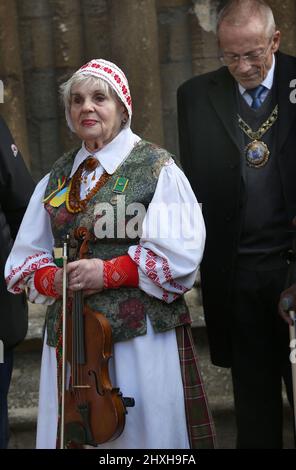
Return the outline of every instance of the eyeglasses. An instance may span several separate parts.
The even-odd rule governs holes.
[[[219,58],[222,63],[227,66],[237,66],[242,58],[243,62],[248,62],[249,64],[253,64],[262,62],[265,58],[267,54],[269,47],[271,46],[273,37],[272,37],[270,42],[269,42],[267,47],[262,51],[263,50],[254,51],[247,54],[242,55],[234,54],[225,54],[220,56]]]

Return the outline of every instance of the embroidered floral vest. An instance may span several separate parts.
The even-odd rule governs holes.
[[[76,259],[78,242],[73,238],[74,230],[78,227],[86,227],[93,235],[97,234],[102,215],[98,213],[98,207],[106,207],[104,218],[105,225],[108,229],[109,236],[101,239],[94,236],[94,240],[89,243],[88,257],[93,258],[110,259],[127,253],[128,249],[131,245],[138,245],[139,238],[129,238],[128,228],[135,214],[124,216],[124,224],[119,224],[118,212],[132,203],[141,203],[147,209],[155,191],[159,174],[162,167],[172,157],[167,151],[147,142],[142,140],[133,149],[128,157],[107,182],[89,201],[85,210],[76,214],[68,212],[65,202],[58,207],[52,207],[48,201],[45,206],[50,215],[52,228],[56,247],[61,247],[68,233],[70,237],[70,260]],[[118,289],[109,289],[85,298],[85,301],[91,309],[102,312],[107,318],[111,324],[114,342],[121,341],[146,334],[146,316],[148,314],[155,332],[162,332],[183,324],[191,322],[189,313],[183,295],[170,304],[148,295],[140,289],[123,287]],[[45,198],[51,194],[57,187],[59,178],[69,177],[77,150],[63,155],[53,166],[45,194]],[[61,301],[57,300],[54,304],[47,308],[47,322],[48,344],[56,347],[61,311]],[[114,194],[113,189],[119,176],[128,179],[128,184],[123,194]]]

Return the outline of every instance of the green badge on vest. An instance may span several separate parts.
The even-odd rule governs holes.
[[[54,261],[57,266],[61,268],[63,267],[63,248],[55,247],[53,247]]]
[[[114,192],[120,194],[122,194],[125,190],[127,186],[128,182],[128,178],[122,177],[118,177],[112,190]]]

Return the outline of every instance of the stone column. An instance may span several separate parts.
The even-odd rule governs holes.
[[[129,80],[133,102],[133,117],[132,126],[134,131],[144,138],[160,145],[164,143],[162,115],[161,90],[159,67],[158,34],[156,9],[154,0],[110,0],[110,11],[109,26],[112,51],[110,58],[120,67],[122,67]]]
[[[18,22],[16,5],[15,0],[1,0],[0,5],[0,78],[3,83],[3,89],[1,85],[1,96],[3,90],[3,95],[0,100],[0,113],[4,117],[27,164],[29,165],[30,155],[28,148],[27,131],[25,112],[23,80],[22,69],[20,55],[20,46],[18,32]]]
[[[32,157],[32,171],[36,181],[45,175],[50,169],[54,161],[59,157],[61,152],[58,134],[57,99],[57,91],[54,72],[51,16],[51,11],[48,0],[19,0],[18,5],[20,28],[20,35],[22,47],[22,58],[25,86],[29,144]]]
[[[79,67],[83,65],[85,61],[84,52],[84,41],[82,29],[82,15],[80,1],[76,0],[67,1],[63,0],[50,0],[53,18],[54,58],[55,69],[57,81],[57,86],[68,79]],[[60,137],[63,150],[67,150],[75,146],[80,144],[80,140],[70,131],[65,120],[64,109],[61,104],[59,107],[60,133]]]
[[[158,0],[157,5],[158,16],[159,34],[160,66],[162,90],[165,143],[165,147],[174,154],[178,158],[179,151],[178,146],[177,113],[176,104],[176,93],[178,86],[192,76],[191,49],[190,26],[190,13],[192,4],[191,0]]]
[[[85,46],[85,55],[87,61],[96,58],[105,58],[110,57],[109,21],[108,8],[109,4],[108,0],[81,0],[83,33]]]
[[[281,51],[296,56],[296,24],[295,26],[296,18],[296,4],[295,0],[266,0],[273,10],[277,27],[281,31],[282,35],[281,44]]]
[[[218,7],[220,4],[220,0],[192,0],[193,7],[192,10],[191,23],[192,45],[192,62],[193,74],[197,75],[217,69],[221,65],[218,56],[217,38],[215,33]]]

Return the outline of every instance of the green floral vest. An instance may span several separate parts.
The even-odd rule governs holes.
[[[64,202],[58,207],[52,207],[49,202],[44,205],[50,215],[52,230],[55,242],[55,247],[62,247],[67,234],[70,234],[70,243],[69,256],[70,260],[77,259],[77,248],[78,244],[73,235],[76,227],[85,227],[94,235],[96,231],[96,224],[100,223],[100,217],[97,213],[98,204],[105,204],[108,208],[104,218],[113,236],[102,238],[94,236],[94,240],[89,243],[88,258],[94,258],[109,259],[126,254],[130,246],[139,244],[139,238],[129,238],[128,230],[124,230],[135,215],[125,215],[125,227],[119,227],[117,213],[119,205],[125,203],[125,207],[133,203],[141,203],[147,209],[155,191],[160,171],[164,164],[170,159],[171,155],[165,150],[145,141],[141,140],[133,149],[127,158],[106,183],[89,201],[85,210],[76,214],[69,213]],[[123,287],[118,289],[108,289],[83,299],[91,309],[102,312],[107,318],[112,326],[113,342],[126,340],[137,336],[146,334],[146,315],[148,315],[155,331],[161,332],[192,322],[183,295],[170,304],[148,295],[140,289]],[[57,188],[58,180],[64,177],[69,178],[73,163],[77,150],[65,154],[54,164],[45,193],[45,199]],[[47,321],[48,345],[56,347],[61,311],[61,301],[57,300],[54,304],[48,307],[46,321]],[[118,176],[129,180],[127,186],[122,194],[115,194],[114,189]]]

